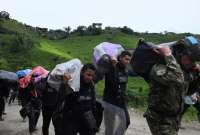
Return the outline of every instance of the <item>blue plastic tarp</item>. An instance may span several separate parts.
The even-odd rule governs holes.
[[[185,38],[192,44],[190,45],[197,45],[198,44],[198,40],[194,37],[193,36],[189,36]]]
[[[16,73],[18,77],[19,78],[23,77],[30,73],[32,70],[30,69],[26,69],[24,70],[20,70],[16,72]]]

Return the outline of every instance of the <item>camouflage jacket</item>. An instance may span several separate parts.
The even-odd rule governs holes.
[[[180,112],[181,112],[183,104],[183,98],[186,92],[187,87],[185,82],[184,79],[184,75],[182,70],[180,66],[176,61],[176,59],[172,56],[169,56],[165,57],[165,63],[167,64],[155,64],[152,68],[150,74],[150,82],[149,80],[150,90],[148,102],[148,107],[151,112],[151,110],[153,111],[163,115],[175,116]]]

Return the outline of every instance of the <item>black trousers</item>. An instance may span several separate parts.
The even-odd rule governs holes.
[[[32,108],[30,112],[28,113],[29,123],[29,131],[31,134],[34,130],[35,132],[36,127],[40,114],[40,110],[38,109]]]
[[[3,97],[0,97],[0,116],[1,118],[5,109],[5,101]]]
[[[71,112],[67,113],[64,113],[63,118],[63,131],[62,135],[77,135],[78,132],[81,135],[95,135],[96,133],[96,122],[93,114],[90,112],[86,114],[86,113],[82,115]]]
[[[10,105],[12,101],[12,104],[17,96],[17,92],[13,92],[10,97],[9,100],[8,104],[9,103]]]
[[[43,135],[49,135],[49,129],[50,123],[52,119],[53,114],[56,108],[55,106],[48,107],[44,107],[43,105],[42,110],[43,122],[42,129]],[[54,126],[55,129],[55,135],[58,135],[58,133],[55,127]],[[52,124],[54,125],[54,123]]]

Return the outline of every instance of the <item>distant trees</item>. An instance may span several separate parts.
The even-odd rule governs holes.
[[[71,27],[69,26],[64,28],[66,33],[68,34],[66,35],[70,35],[71,29]]]
[[[81,36],[94,35],[100,35],[102,32],[102,24],[100,23],[92,23],[94,24],[87,26],[89,27],[83,26],[82,25],[77,27],[77,29],[76,29],[71,33],[76,33],[76,34]]]
[[[87,32],[87,27],[85,26],[78,26],[77,29],[74,30],[73,33],[76,33],[81,36],[88,35],[86,34]]]
[[[2,18],[9,19],[10,15],[9,13],[5,11],[1,11],[0,14],[0,18]]]
[[[100,35],[102,32],[102,24],[100,23],[93,23],[92,25],[88,26],[87,31],[89,35]]]
[[[49,30],[47,36],[48,38],[54,40],[59,39],[63,39],[67,37],[68,36],[67,32],[64,31],[59,29],[57,30]]]
[[[113,34],[121,32],[127,34],[131,35],[135,34],[139,34],[136,32],[135,32],[130,28],[126,26],[120,27],[105,27],[105,29],[102,29],[102,23],[92,23],[94,24],[87,26],[89,27],[83,26],[82,25],[77,27],[77,29],[73,30],[72,33],[80,36],[96,35],[99,35],[103,33],[106,34]]]
[[[134,34],[134,31],[130,28],[126,26],[125,26],[121,28],[119,28],[122,33],[129,34],[131,35]]]

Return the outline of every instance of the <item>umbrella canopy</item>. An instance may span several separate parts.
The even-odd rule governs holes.
[[[40,66],[38,66],[34,68],[33,67],[32,71],[23,78],[20,79],[19,82],[21,88],[26,88],[30,82],[31,78],[31,77],[33,74],[38,76],[36,77],[35,78],[35,82],[39,81],[40,80],[42,79],[40,78],[46,78],[48,75],[49,71],[44,68]]]
[[[18,82],[18,77],[16,73],[3,70],[0,70],[0,79],[3,80],[10,82]]]

